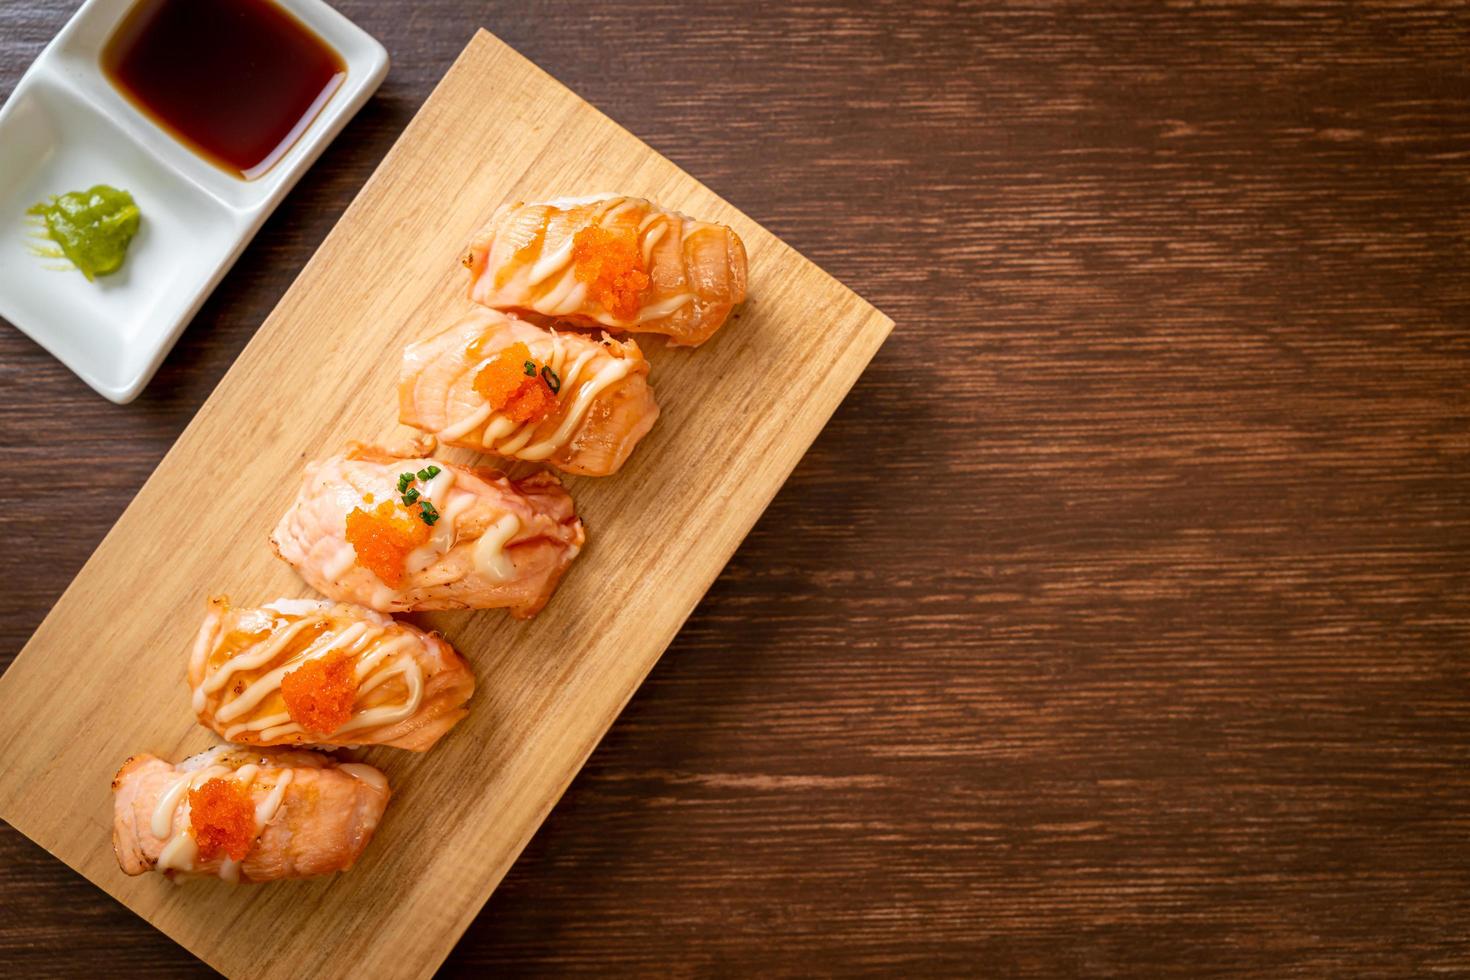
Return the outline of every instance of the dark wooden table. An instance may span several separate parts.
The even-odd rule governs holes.
[[[488,27],[896,318],[897,331],[449,960],[446,974],[534,974],[1397,974],[1470,970],[1470,10],[1395,4],[864,4],[340,2],[339,7],[387,44],[395,65],[380,93],[287,199],[191,326],[143,398],[123,409],[105,402],[15,330],[0,329],[0,430],[13,499],[0,513],[0,651],[8,663],[300,269],[476,26]],[[207,971],[15,831],[0,830],[0,973],[168,977]],[[0,95],[62,25],[74,4],[13,0],[0,5]]]

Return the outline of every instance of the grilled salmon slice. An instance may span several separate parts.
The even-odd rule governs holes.
[[[436,440],[422,437],[397,452],[353,443],[344,454],[308,464],[298,495],[270,537],[277,555],[294,566],[310,586],[333,600],[361,604],[381,612],[507,607],[518,618],[529,618],[543,607],[586,539],[569,494],[549,471],[513,482],[497,471],[453,464],[433,457]]]
[[[506,312],[549,317],[568,325],[665,334],[677,345],[696,346],[706,341],[721,327],[746,294],[747,260],[743,242],[728,226],[695,220],[634,196],[602,195],[585,198],[562,198],[540,203],[503,204],[475,237],[461,261],[470,271],[469,299]]]
[[[114,779],[114,848],[121,869],[131,876],[154,870],[168,876],[217,876],[231,882],[259,882],[332,873],[349,869],[368,845],[390,797],[387,780],[378,769],[359,763],[340,763],[326,755],[309,751],[221,746],[174,765],[149,753],[128,758]]]
[[[425,751],[463,717],[476,683],[468,664],[442,637],[358,605],[311,599],[281,599],[258,608],[233,608],[226,596],[212,597],[189,660],[188,675],[194,710],[200,722],[230,742],[252,745],[388,745],[416,751]]]
[[[435,436],[441,443],[528,461],[542,461],[570,474],[604,476],[618,471],[660,413],[648,381],[649,365],[636,343],[548,329],[489,309],[478,308],[438,335],[405,348],[399,380],[399,421]]]

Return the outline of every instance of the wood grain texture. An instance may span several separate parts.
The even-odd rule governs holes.
[[[231,977],[429,977],[434,972],[887,336],[893,322],[483,30],[472,40],[303,272],[0,681],[0,816],[209,963]],[[397,392],[401,350],[459,320],[470,307],[460,258],[475,232],[500,203],[610,187],[734,228],[748,249],[751,292],[727,329],[695,350],[645,343],[663,417],[615,479],[563,478],[589,531],[586,546],[545,609],[527,623],[499,611],[423,614],[413,621],[441,631],[474,666],[478,688],[467,718],[429,754],[374,748],[357,755],[387,773],[393,803],[354,873],[253,889],[207,881],[179,889],[154,876],[120,875],[110,848],[111,778],[123,759],[144,751],[175,761],[218,743],[190,711],[180,674],[209,594],[225,593],[246,604],[314,593],[266,546],[269,532],[297,495],[302,463],[331,455],[352,441],[401,440]],[[472,464],[473,452],[440,449],[435,458]],[[275,934],[270,955],[261,956],[260,935]]]
[[[482,23],[893,316],[900,326],[456,949],[445,974],[1121,974],[1392,975],[1470,971],[1470,669],[1470,369],[1469,10],[1461,4],[837,3],[789,4],[340,2],[343,10],[385,42],[396,61],[384,88],[265,227],[136,405],[108,406],[15,331],[0,331],[0,434],[14,466],[60,465],[47,506],[68,533],[40,533],[25,508],[6,509],[0,650],[17,651],[342,211],[470,32]],[[13,831],[0,834],[0,954],[31,975],[191,976],[193,960]],[[18,0],[0,6],[0,91],[6,91],[71,10]]]

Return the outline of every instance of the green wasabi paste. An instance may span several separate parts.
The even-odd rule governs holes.
[[[47,257],[68,259],[89,280],[115,272],[122,266],[130,243],[140,227],[141,214],[129,192],[100,184],[85,191],[76,191],[52,197],[50,201],[36,204],[26,212],[44,223],[46,236],[60,249],[32,248],[36,253]]]

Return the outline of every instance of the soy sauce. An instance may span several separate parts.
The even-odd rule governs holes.
[[[301,23],[268,0],[139,0],[124,18],[103,49],[101,62],[104,73],[125,96],[166,130],[205,159],[247,181],[263,174],[291,147],[347,76],[341,57]]]

